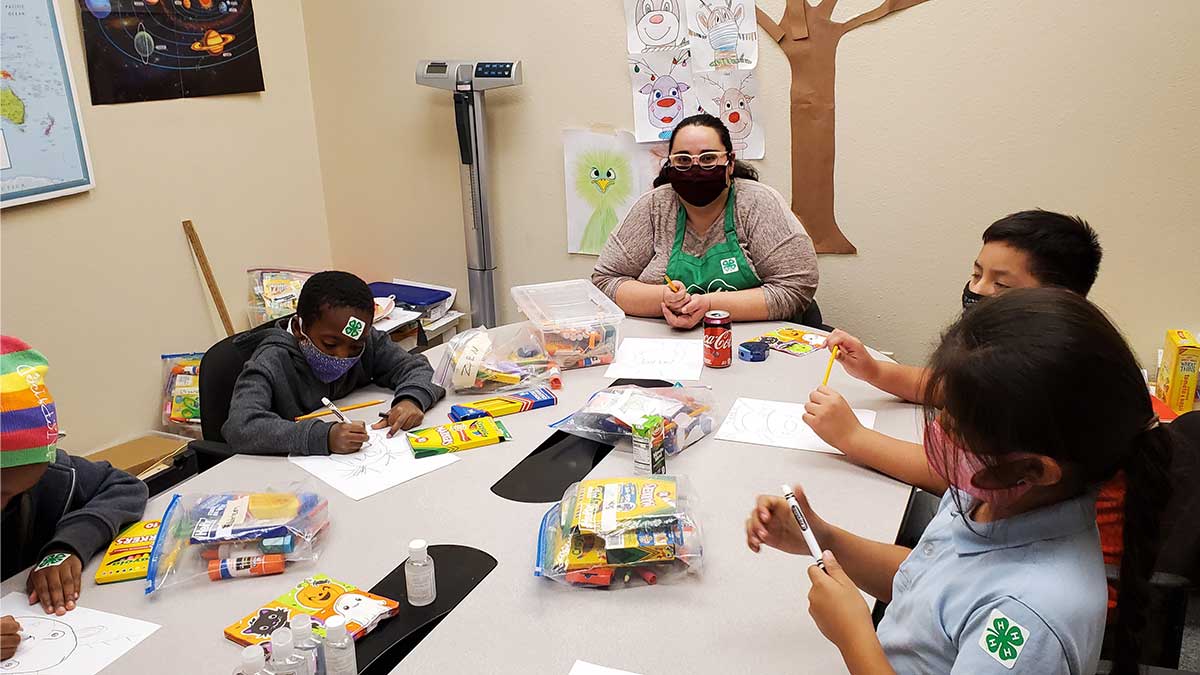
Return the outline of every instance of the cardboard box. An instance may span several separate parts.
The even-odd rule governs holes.
[[[134,438],[90,454],[86,458],[92,461],[108,461],[115,467],[137,476],[186,448],[191,439],[181,436],[159,432],[146,432]]]

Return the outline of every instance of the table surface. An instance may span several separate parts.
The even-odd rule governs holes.
[[[781,482],[802,482],[815,509],[828,520],[869,538],[891,542],[896,535],[910,487],[830,454],[718,441],[711,435],[668,461],[668,472],[687,476],[697,497],[704,540],[703,574],[674,583],[604,591],[569,587],[531,575],[538,524],[548,505],[517,503],[496,496],[489,488],[552,432],[545,425],[563,417],[608,383],[602,367],[565,372],[559,405],[503,418],[513,441],[463,453],[456,464],[356,502],[280,458],[237,456],[175,488],[185,493],[282,487],[295,480],[310,480],[329,498],[332,523],[323,557],[315,564],[297,565],[281,575],[214,583],[204,580],[169,588],[147,599],[141,580],[96,587],[93,579],[100,555],[85,569],[81,605],[161,624],[160,629],[108,668],[106,673],[159,672],[165,663],[173,673],[228,673],[238,664],[239,647],[223,639],[223,628],[317,571],[368,588],[403,561],[411,538],[467,545],[486,551],[499,560],[496,568],[393,672],[567,673],[576,659],[645,674],[753,672],[845,672],[837,649],[823,638],[807,613],[808,558],[768,551],[755,555],[744,544],[744,522],[758,493],[776,493]],[[824,351],[801,358],[775,352],[762,364],[735,360],[729,369],[704,369],[702,383],[712,386],[724,413],[738,396],[802,402],[819,383],[828,359]],[[856,407],[877,410],[876,430],[917,442],[921,425],[917,408],[852,378],[835,366],[830,382]],[[627,318],[622,336],[700,338],[700,332],[674,333],[662,322]],[[590,473],[590,478],[632,474],[632,455],[616,449]],[[777,324],[735,324],[734,344],[777,328]],[[443,423],[451,403],[479,398],[450,396],[427,414],[427,423]],[[149,502],[145,518],[160,518],[171,495],[162,495]],[[2,584],[3,593],[24,589],[25,572]],[[377,409],[348,412],[355,419],[374,420]],[[368,400],[379,392],[364,389],[346,401]],[[443,347],[426,353],[435,364]]]

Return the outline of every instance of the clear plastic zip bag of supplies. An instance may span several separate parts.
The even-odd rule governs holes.
[[[713,431],[717,426],[719,419],[715,396],[708,386],[681,386],[661,388],[646,388],[630,385],[606,388],[597,392],[576,412],[551,426],[574,435],[594,440],[628,450],[632,446],[619,444],[621,440],[631,440],[633,426],[660,418],[664,427],[664,448],[667,455],[675,455]]]
[[[293,564],[317,560],[323,547],[322,534],[329,525],[328,500],[311,490],[298,488],[279,491],[233,491],[204,494],[175,494],[169,502],[152,549],[146,579],[145,594],[150,595],[174,585],[204,579],[213,583],[236,578],[280,574]]]
[[[554,389],[561,388],[561,376],[559,368],[547,355],[531,325],[526,323],[493,329],[473,328],[456,335],[447,346],[433,378],[435,383],[456,394],[500,392],[548,386]]]
[[[700,573],[703,554],[701,528],[695,516],[696,505],[685,480],[675,476],[656,475],[648,476],[584,480],[569,486],[561,501],[554,504],[545,514],[540,525],[533,576],[549,578],[572,586],[610,588],[678,580]]]

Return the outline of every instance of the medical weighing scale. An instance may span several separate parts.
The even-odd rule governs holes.
[[[453,92],[455,119],[462,167],[460,173],[462,192],[472,326],[494,327],[496,323],[494,280],[495,263],[490,229],[488,159],[485,126],[484,94],[488,90],[522,84],[521,61],[494,61],[422,60],[417,63],[416,84]]]

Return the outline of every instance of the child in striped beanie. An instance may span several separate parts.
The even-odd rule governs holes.
[[[105,462],[92,462],[57,450],[58,426],[54,401],[44,381],[48,366],[45,356],[17,338],[0,335],[0,518],[0,566],[4,580],[33,565],[27,583],[30,604],[39,603],[47,614],[62,615],[74,608],[81,588],[82,569],[93,556],[106,547],[123,527],[141,518],[149,493],[144,483]],[[18,625],[9,616],[0,621],[0,660],[5,658]]]

